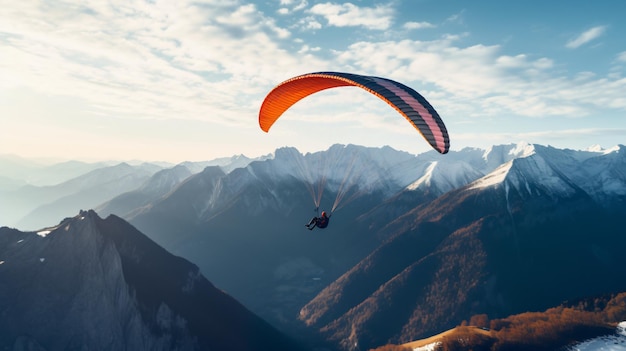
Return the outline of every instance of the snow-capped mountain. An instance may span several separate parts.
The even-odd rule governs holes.
[[[542,191],[552,194],[557,197],[571,195],[581,190],[601,205],[606,205],[615,201],[623,205],[626,194],[626,147],[620,145],[607,150],[583,151],[560,149],[538,145],[526,145],[518,156],[501,164],[496,170],[471,184],[469,188],[479,188],[491,186],[503,186],[508,191],[513,189],[519,193],[530,195],[533,191],[537,192]]]
[[[292,177],[313,184],[324,182],[330,191],[340,191],[341,187],[357,186],[362,189],[375,190],[386,187],[395,191],[415,180],[425,166],[416,161],[417,157],[408,153],[395,150],[389,147],[377,148],[369,148],[353,145],[343,145],[335,144],[327,150],[313,153],[301,154],[294,148],[283,148],[276,150],[273,159],[268,161],[262,168],[266,170],[267,174],[272,173],[277,177]],[[254,163],[251,168],[260,167]]]
[[[375,231],[367,234],[389,238],[368,256],[324,289],[301,310],[299,317],[304,323],[319,330],[346,349],[369,348],[390,343],[400,343],[433,335],[481,313],[494,317],[529,311],[538,311],[570,299],[626,290],[626,282],[616,278],[626,274],[619,257],[626,244],[622,188],[624,167],[622,147],[601,151],[583,151],[563,150],[537,145],[519,144],[495,148],[483,154],[483,163],[475,158],[466,163],[495,169],[479,179],[419,205],[399,215],[386,217],[389,224],[375,227]],[[604,174],[601,180],[589,178],[589,174]],[[385,207],[395,206],[396,201],[386,201]]]
[[[430,191],[437,195],[440,195],[469,183],[474,180],[479,178],[483,175],[480,170],[473,167],[468,163],[464,161],[451,162],[431,161],[421,177],[406,187],[406,190],[413,191],[417,190]]]

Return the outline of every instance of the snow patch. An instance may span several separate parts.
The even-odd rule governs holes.
[[[621,149],[619,145],[617,145],[607,149],[603,150],[603,153],[606,154],[612,153],[615,152],[619,152],[620,150]]]
[[[496,169],[496,170],[482,178],[481,178],[474,182],[470,184],[469,189],[479,189],[501,184],[505,179],[510,170],[513,163],[512,161],[509,161]]]
[[[535,146],[526,142],[519,142],[509,153],[509,155],[513,155],[516,157],[522,158],[523,157],[527,157],[535,153]]]
[[[597,144],[595,144],[590,146],[584,151],[596,152],[600,152],[604,151],[604,150],[601,145]]]
[[[433,351],[442,343],[438,342],[433,342],[435,343],[428,344],[420,347],[414,348],[413,347],[413,351]]]
[[[615,335],[605,336],[600,337],[589,340],[578,344],[568,349],[568,350],[573,351],[626,351],[626,320],[618,324]]]
[[[427,187],[431,185],[431,182],[433,178],[433,173],[438,162],[434,161],[429,164],[429,165],[424,173],[424,175],[414,182],[407,187],[408,190],[415,190],[421,187],[421,186],[425,186]]]
[[[37,232],[37,235],[42,236],[40,237],[45,237],[53,231],[51,230],[44,230]]]

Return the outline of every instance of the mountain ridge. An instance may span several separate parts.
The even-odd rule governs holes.
[[[229,296],[216,288],[200,274],[198,267],[182,258],[173,256],[119,217],[112,215],[103,220],[93,211],[81,211],[76,217],[64,219],[59,225],[37,232],[23,232],[5,227],[0,228],[0,258],[0,277],[5,284],[0,288],[0,301],[4,301],[0,318],[0,345],[4,348],[13,348],[22,345],[34,345],[47,350],[58,350],[70,348],[84,348],[96,350],[117,349],[189,350],[211,349],[232,350],[263,350],[269,348],[287,350],[303,350],[304,348],[280,333]]]

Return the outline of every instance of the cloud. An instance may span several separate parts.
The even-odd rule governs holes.
[[[428,22],[406,22],[403,26],[404,29],[412,30],[415,29],[433,28],[436,26]]]
[[[229,124],[242,123],[245,118],[242,111],[254,113],[260,94],[282,77],[276,77],[276,67],[280,67],[284,75],[295,74],[304,70],[303,65],[324,65],[309,53],[301,57],[283,50],[279,43],[290,35],[288,30],[277,25],[273,18],[267,17],[252,4],[240,5],[237,1],[198,2],[114,3],[108,6],[92,3],[72,7],[44,1],[36,2],[30,1],[6,7],[0,17],[0,32],[5,33],[0,42],[3,58],[0,64],[0,74],[3,78],[2,89],[15,89],[20,87],[51,96],[69,96],[89,107],[89,112],[107,118],[116,117],[160,119],[200,119]]]
[[[322,49],[319,47],[311,47],[308,45],[303,45],[301,49],[298,52],[298,54],[303,54],[309,52],[314,52],[319,51]]]
[[[322,24],[318,21],[316,19],[314,16],[306,16],[308,17],[301,18],[298,22],[298,27],[299,27],[305,30],[317,30],[322,28]]]
[[[375,7],[359,7],[351,3],[338,4],[332,3],[317,4],[308,11],[315,15],[323,16],[327,21],[330,26],[343,27],[361,26],[374,30],[386,30],[390,28],[393,20],[394,10],[390,5],[379,5]]]
[[[281,6],[291,6],[291,8],[285,7],[281,7],[277,12],[282,15],[284,15],[299,11],[305,9],[308,5],[308,1],[306,0],[302,0],[297,4],[295,4],[295,1],[289,0],[281,0],[280,3]]]
[[[511,115],[541,118],[556,116],[580,117],[597,113],[598,109],[608,108],[626,110],[626,99],[621,91],[626,91],[626,79],[601,77],[583,74],[572,77],[560,76],[554,71],[554,62],[547,58],[533,58],[524,54],[512,56],[501,54],[502,47],[481,45],[458,46],[458,38],[448,37],[431,41],[421,41],[409,40],[377,42],[360,42],[352,44],[345,51],[336,51],[336,60],[352,70],[362,73],[389,77],[414,87],[436,106],[445,106],[446,113],[483,118]]]
[[[617,60],[622,62],[626,62],[626,51],[624,51],[620,53],[617,56]]]
[[[454,23],[461,24],[464,22],[464,18],[465,10],[462,11],[456,14],[454,14],[446,18],[445,22],[450,23]]]
[[[577,37],[572,39],[566,43],[566,47],[573,49],[577,48],[596,39],[602,35],[603,35],[606,30],[607,26],[596,26],[582,33]]]
[[[294,11],[299,11],[305,9],[308,5],[308,1],[304,0],[301,0],[300,3],[293,7],[295,8],[291,9]]]

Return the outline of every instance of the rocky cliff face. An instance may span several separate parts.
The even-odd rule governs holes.
[[[185,260],[170,254],[118,217],[111,216],[104,220],[92,211],[82,211],[78,216],[64,220],[57,226],[38,232],[22,232],[4,227],[0,229],[0,341],[0,349],[58,350],[75,349],[104,350],[248,350],[275,349],[293,350],[299,347],[210,283],[200,273],[198,268]]]

